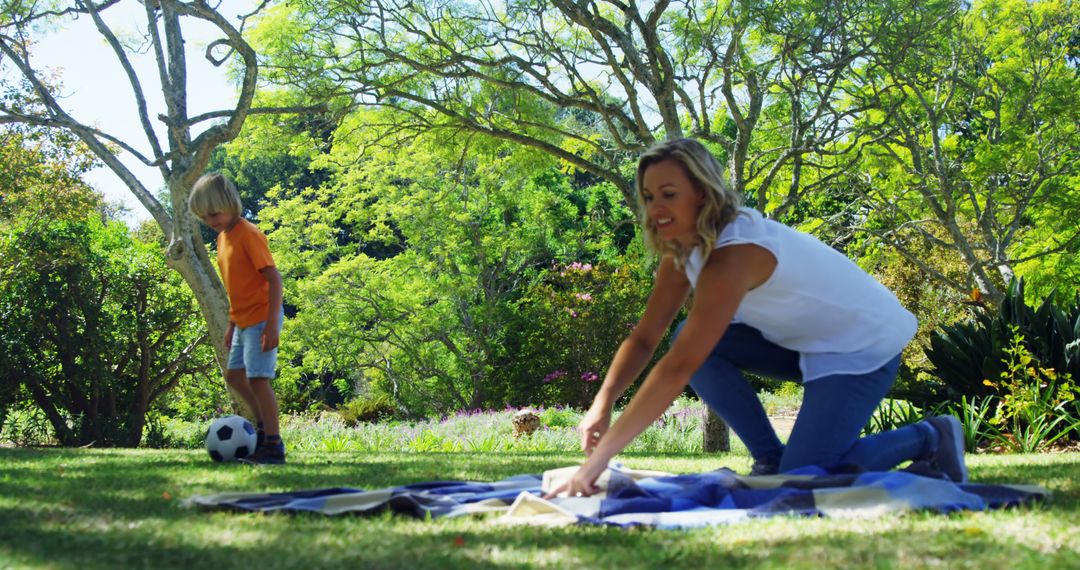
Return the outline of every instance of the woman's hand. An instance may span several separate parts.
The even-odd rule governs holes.
[[[232,343],[235,327],[234,323],[230,322],[227,327],[224,338],[224,342],[226,350],[231,350]]]
[[[607,460],[599,461],[599,456],[592,456],[577,470],[573,476],[549,491],[542,498],[549,499],[563,496],[568,497],[587,497],[596,493],[600,490],[595,486],[595,482],[607,467]]]
[[[579,424],[577,429],[581,438],[581,448],[587,455],[591,455],[593,450],[601,438],[609,429],[611,418],[611,408],[595,401]]]

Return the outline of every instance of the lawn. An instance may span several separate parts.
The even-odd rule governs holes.
[[[436,479],[497,480],[514,474],[538,472],[580,461],[578,453],[292,453],[289,466],[271,467],[214,464],[196,450],[129,450],[0,448],[0,568],[323,568],[815,568],[1069,568],[1080,568],[1080,453],[970,457],[973,481],[992,483],[1026,483],[1042,485],[1055,493],[1050,503],[1029,508],[948,515],[925,513],[861,521],[795,518],[764,519],[731,526],[685,531],[591,527],[543,528],[498,526],[483,518],[426,521],[386,516],[261,515],[191,510],[179,505],[186,496],[236,490],[259,491],[344,486],[375,488]],[[662,455],[621,455],[627,466],[682,472],[698,472],[724,466],[745,470],[746,456]]]

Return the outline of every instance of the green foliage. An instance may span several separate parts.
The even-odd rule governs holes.
[[[581,413],[572,408],[566,407],[549,407],[543,409],[539,414],[542,424],[549,428],[564,428],[569,427],[576,428],[581,418]]]
[[[482,452],[486,453],[557,452],[580,452],[580,439],[576,427],[583,413],[571,408],[543,408],[538,410],[544,426],[532,434],[516,439],[512,434],[512,419],[517,410],[459,412],[445,417],[414,421],[390,420],[349,424],[340,413],[326,411],[316,414],[282,416],[282,436],[290,452],[362,453],[411,453]],[[647,428],[626,450],[632,453],[700,453],[702,448],[701,425],[703,417],[700,401],[680,396],[656,423]],[[190,449],[201,449],[208,420],[191,421],[161,418],[161,439],[168,446]],[[745,447],[735,443],[736,452],[745,453]]]
[[[926,414],[916,406],[905,400],[885,399],[879,405],[863,430],[864,436],[888,431],[916,423],[933,414]]]
[[[391,418],[396,412],[392,398],[384,393],[378,393],[367,397],[360,397],[349,401],[337,408],[337,412],[346,425],[354,426],[361,422],[373,422]]]
[[[939,18],[913,18],[912,25],[927,26],[923,41],[913,45],[899,35],[885,43],[887,58],[868,64],[866,81],[857,82],[856,100],[866,107],[857,118],[868,144],[840,187],[861,197],[851,202],[850,214],[863,216],[856,224],[871,242],[883,241],[937,284],[963,296],[976,285],[995,305],[1001,301],[1003,286],[1014,276],[1024,276],[1041,295],[1056,288],[1074,290],[1077,286],[1077,250],[1080,240],[1072,212],[1080,211],[1077,172],[1080,125],[1069,111],[1080,106],[1080,79],[1068,45],[1080,18],[1073,2],[1009,0],[982,0],[967,6],[940,4]],[[964,265],[962,277],[940,270],[932,251],[941,248]]]
[[[19,447],[48,445],[56,442],[55,434],[48,419],[40,409],[24,404],[7,412],[4,422],[0,426],[0,442],[7,442]]]
[[[973,451],[981,448],[986,441],[1000,434],[991,423],[995,409],[995,398],[990,396],[982,398],[962,396],[960,403],[953,403],[949,405],[949,411],[959,419],[964,434],[965,449]]]
[[[998,390],[1001,395],[990,423],[1002,433],[994,438],[1014,452],[1031,453],[1041,451],[1060,439],[1070,437],[1080,426],[1080,414],[1076,413],[1076,403],[1077,387],[1069,373],[1060,373],[1051,368],[1044,368],[1028,349],[1017,325],[1011,325],[1012,338],[1005,350],[1005,368],[997,381],[986,380],[987,385]]]
[[[1025,302],[1023,280],[1010,283],[1005,299],[997,311],[978,310],[969,321],[943,327],[933,335],[926,354],[939,381],[935,396],[936,400],[958,402],[962,396],[1007,396],[1012,385],[999,384],[995,381],[1008,373],[1009,351],[1016,332],[1022,337],[1024,346],[1043,367],[1063,376],[1080,377],[1080,297],[1069,307],[1060,307],[1053,296],[1047,298],[1034,309]]]
[[[801,405],[805,391],[803,386],[800,382],[766,380],[772,389],[759,390],[758,395],[766,412],[771,415],[793,415]]]
[[[651,282],[646,258],[626,256],[618,267],[604,263],[595,265],[577,262],[555,266],[545,271],[515,304],[518,322],[524,326],[510,337],[516,343],[511,347],[517,358],[511,365],[503,369],[505,399],[508,404],[551,406],[562,404],[574,407],[587,407],[601,384],[610,359],[634,326],[643,307]]]
[[[177,274],[167,268],[155,241],[147,244],[134,238],[123,223],[109,221],[96,205],[101,200],[75,179],[54,176],[63,166],[54,166],[53,177],[21,177],[15,187],[4,188],[6,209],[0,219],[0,344],[2,384],[0,409],[10,404],[39,409],[50,424],[52,435],[61,445],[137,445],[142,438],[145,421],[152,405],[187,376],[204,374],[213,363],[193,298]]]
[[[619,205],[617,192],[606,185],[575,189],[571,177],[558,172],[552,160],[532,150],[484,138],[441,134],[422,137],[384,136],[363,127],[365,122],[384,120],[383,114],[371,112],[345,118],[331,151],[316,162],[334,171],[331,181],[316,188],[278,188],[271,192],[271,203],[261,214],[286,282],[286,297],[295,301],[298,312],[286,322],[282,357],[287,363],[280,382],[285,409],[304,410],[332,391],[345,402],[362,395],[391,397],[399,411],[415,416],[525,403],[521,391],[508,387],[508,379],[540,380],[535,365],[522,357],[523,335],[535,335],[549,319],[520,311],[520,300],[562,260],[620,260],[622,248],[634,237],[631,213]]]

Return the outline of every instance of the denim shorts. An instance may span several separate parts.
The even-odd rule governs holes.
[[[274,378],[278,351],[277,347],[265,353],[261,349],[262,335],[267,321],[263,321],[246,328],[236,327],[233,333],[232,344],[229,356],[228,365],[228,370],[245,369],[248,378]],[[279,322],[278,328],[280,332],[283,317]]]

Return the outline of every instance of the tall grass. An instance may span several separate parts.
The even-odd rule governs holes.
[[[513,437],[512,418],[518,409],[460,412],[450,416],[419,421],[385,421],[350,425],[339,415],[330,411],[304,416],[287,416],[282,418],[282,436],[291,451],[339,453],[346,452],[580,452],[580,440],[576,428],[583,414],[571,408],[537,408],[535,412],[542,418],[540,428],[534,433],[519,437]],[[657,421],[634,440],[625,451],[632,453],[658,453],[686,454],[702,452],[702,435],[703,407],[699,401],[681,396]],[[169,420],[164,422],[165,440],[172,447],[195,449],[202,446],[206,423]],[[735,451],[746,451],[737,442]]]

